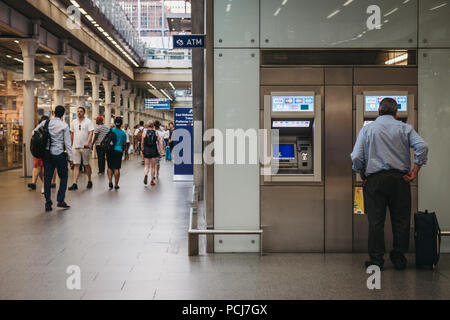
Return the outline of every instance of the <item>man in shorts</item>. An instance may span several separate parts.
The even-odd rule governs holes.
[[[92,183],[91,179],[92,171],[90,164],[91,150],[91,143],[93,139],[94,128],[91,120],[85,117],[85,107],[78,107],[77,112],[77,118],[71,122],[71,129],[70,127],[73,150],[73,161],[74,165],[73,180],[73,185],[67,189],[70,190],[79,190],[77,185],[80,169],[81,162],[85,168],[88,179],[87,189],[92,189]]]

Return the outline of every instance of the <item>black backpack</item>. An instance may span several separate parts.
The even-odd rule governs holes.
[[[153,130],[148,130],[144,139],[144,145],[148,147],[149,148],[156,148],[157,146],[157,139],[156,132]]]
[[[105,152],[110,153],[113,151],[117,140],[116,134],[110,129],[107,133],[103,139],[100,144],[100,146]]]
[[[40,127],[39,129],[34,131],[33,135],[30,142],[30,150],[32,154],[35,158],[39,158],[41,159],[45,156],[47,144],[49,143],[50,137],[49,131],[48,128],[50,120],[49,118],[47,121],[46,119],[45,125]]]

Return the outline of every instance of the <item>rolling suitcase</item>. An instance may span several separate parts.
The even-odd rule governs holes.
[[[433,269],[438,263],[440,255],[441,233],[435,212],[429,212],[427,210],[424,212],[419,212],[414,215],[415,233],[416,263],[416,267],[419,268]]]

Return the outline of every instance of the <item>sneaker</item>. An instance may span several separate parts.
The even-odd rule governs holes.
[[[150,184],[153,185],[157,184],[155,183],[153,179]]]
[[[114,189],[117,190],[121,188],[119,186],[115,186]]]
[[[113,185],[112,182],[109,182],[109,189],[113,189]]]
[[[98,175],[104,175],[104,172],[98,172]]]
[[[403,254],[396,254],[392,252],[390,254],[390,259],[394,266],[396,270],[402,270],[406,269],[407,264],[407,260]]]
[[[58,202],[57,204],[57,208],[58,207],[66,209],[68,209],[71,207],[65,202]]]
[[[384,265],[385,264],[371,261],[366,261],[365,264],[366,270],[369,266],[374,265],[375,265],[379,267],[382,272],[384,269]]]
[[[52,206],[50,205],[45,205],[45,211],[47,212],[52,211]]]
[[[56,188],[56,184],[51,184],[51,188]]]
[[[71,187],[68,188],[68,190],[73,191],[74,190],[78,190],[77,184],[74,183]]]
[[[28,186],[31,190],[35,190],[36,188],[36,184],[30,183],[29,182]]]
[[[144,180],[144,184],[147,185],[148,181],[148,177],[149,176],[145,175]]]
[[[93,185],[92,182],[93,181],[88,181],[87,188],[87,189],[91,189]]]

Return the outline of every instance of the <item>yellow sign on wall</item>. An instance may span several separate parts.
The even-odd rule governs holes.
[[[354,209],[353,213],[356,214],[365,214],[364,207],[364,206],[363,187],[355,187],[354,190],[354,206],[353,204]]]

